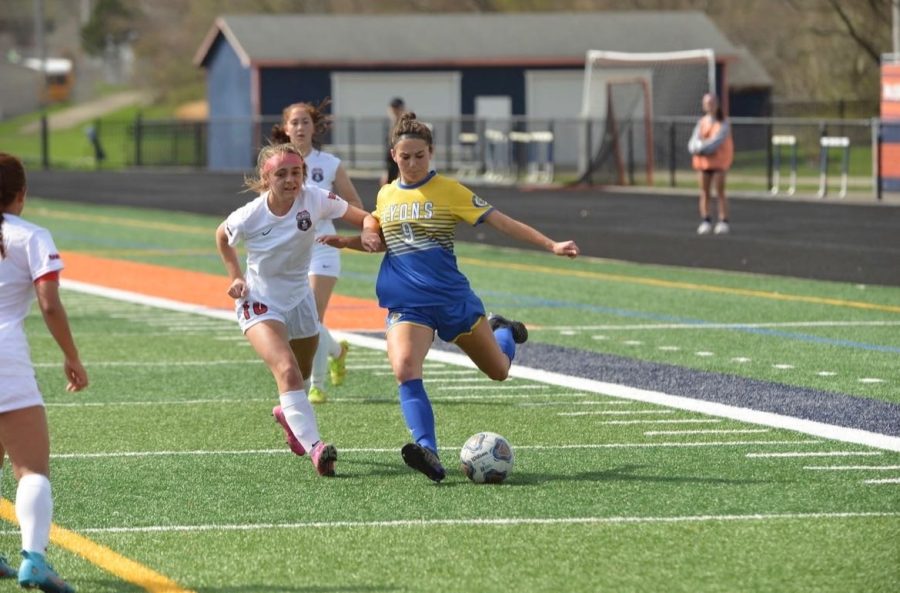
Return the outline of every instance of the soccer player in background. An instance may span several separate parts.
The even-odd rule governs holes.
[[[382,175],[379,184],[384,185],[393,182],[399,176],[399,170],[392,156],[391,151],[392,146],[388,138],[388,145],[386,151],[385,161],[386,169]],[[395,126],[401,114],[406,110],[404,100],[399,97],[395,97],[390,102],[388,106],[388,113],[391,129]]]
[[[688,144],[689,151],[692,155],[692,166],[698,173],[700,189],[699,202],[699,210],[701,222],[697,229],[697,234],[726,234],[730,231],[728,206],[725,190],[725,178],[733,160],[734,148],[729,124],[715,95],[707,93],[702,97],[702,107],[705,115],[697,122]],[[718,222],[713,226],[709,210],[710,189],[714,185],[718,200]]]
[[[455,180],[438,174],[430,167],[434,149],[431,130],[412,113],[403,113],[391,133],[392,155],[400,170],[397,182],[383,186],[379,192],[374,215],[380,224],[386,248],[377,279],[376,290],[380,305],[388,310],[386,341],[389,361],[398,384],[401,412],[414,441],[401,448],[405,464],[438,483],[447,475],[439,459],[434,413],[423,383],[423,365],[436,333],[442,340],[454,343],[465,352],[484,374],[496,381],[505,381],[516,352],[516,345],[526,341],[528,333],[523,323],[494,315],[486,316],[484,306],[458,268],[454,250],[455,227],[460,221],[475,225],[484,223],[513,238],[539,246],[557,255],[575,257],[580,252],[574,241],[555,242],[535,229],[500,212]],[[358,247],[365,239],[333,236],[320,239],[338,247]]]
[[[67,382],[66,391],[79,391],[88,386],[88,376],[81,362],[59,294],[59,274],[63,265],[50,233],[45,229],[20,218],[25,205],[27,189],[25,171],[21,161],[13,155],[0,152],[0,293],[0,439],[0,463],[4,452],[9,456],[18,484],[15,499],[15,508],[21,531],[23,560],[17,572],[0,556],[0,578],[18,577],[20,586],[55,593],[74,593],[74,589],[58,576],[45,559],[53,513],[53,504],[49,474],[49,429],[42,396],[36,381],[24,327],[24,321],[35,296],[47,327],[64,356],[63,369]]]
[[[308,450],[315,470],[322,476],[335,476],[336,448],[321,439],[314,411],[308,399],[309,377],[318,342],[319,320],[314,296],[310,288],[308,274],[314,242],[315,227],[321,220],[339,218],[361,228],[368,218],[371,227],[377,227],[375,220],[366,212],[350,205],[332,192],[305,183],[306,166],[299,150],[290,143],[264,147],[258,156],[257,177],[247,181],[248,188],[261,193],[258,197],[232,213],[216,230],[216,243],[231,282],[227,293],[234,298],[238,323],[245,336],[273,374],[279,393],[279,404],[273,412],[286,431],[289,445],[295,454],[304,455]],[[242,241],[246,244],[246,278],[240,266],[235,246]]]
[[[322,109],[330,103],[327,99],[317,106],[304,102],[291,104],[283,110],[282,123],[273,129],[273,141],[292,143],[300,152],[306,164],[307,172],[306,182],[329,191],[334,191],[354,207],[362,209],[363,204],[341,161],[337,156],[321,150],[321,139],[331,125],[330,117],[326,116]],[[329,373],[332,385],[339,385],[343,382],[346,372],[345,360],[349,345],[346,341],[337,342],[324,324],[326,310],[341,271],[340,251],[325,244],[315,243],[310,264],[309,279],[315,297],[319,319],[319,344],[313,362],[311,374],[311,385],[308,395],[310,401],[315,404],[326,402],[325,377]],[[315,236],[335,234],[336,230],[331,219],[325,219],[316,224]]]

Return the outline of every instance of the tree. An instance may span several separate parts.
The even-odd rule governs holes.
[[[120,44],[130,40],[135,33],[134,22],[138,15],[137,11],[133,5],[125,0],[98,0],[93,9],[89,21],[81,30],[82,49],[90,55],[101,55],[109,43]]]

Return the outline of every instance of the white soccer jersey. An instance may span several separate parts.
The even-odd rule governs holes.
[[[333,191],[337,170],[341,163],[340,159],[332,154],[313,149],[304,159],[307,166],[307,176],[306,183],[329,191]],[[333,222],[329,219],[317,224],[315,230],[316,236],[335,234],[336,230]]]
[[[283,311],[293,309],[303,299],[309,288],[307,275],[314,242],[314,228],[322,221],[342,217],[346,212],[348,203],[333,193],[317,187],[305,185],[285,216],[276,216],[269,209],[267,204],[268,192],[235,211],[225,220],[225,229],[231,246],[236,246],[241,240],[245,243],[247,254],[245,275],[250,292],[246,300],[252,300]]]
[[[24,329],[24,321],[29,312],[31,304],[35,297],[34,281],[40,277],[63,268],[63,264],[49,231],[12,214],[5,213],[2,228],[5,255],[0,261],[0,397],[15,384],[20,389],[21,382],[12,380],[18,378],[27,379],[26,384],[36,387],[29,349]]]

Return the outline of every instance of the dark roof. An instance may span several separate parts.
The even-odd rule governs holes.
[[[721,58],[736,58],[740,52],[702,11],[608,11],[604,12],[464,13],[379,15],[341,15],[275,14],[225,15],[218,18],[195,55],[194,63],[203,66],[218,36],[224,36],[246,66],[388,66],[483,65],[498,64],[521,65],[583,65],[586,52],[591,49],[638,52],[658,52],[710,48]]]

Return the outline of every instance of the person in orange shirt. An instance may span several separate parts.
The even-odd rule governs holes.
[[[701,222],[697,229],[697,234],[726,234],[730,231],[727,200],[725,190],[725,177],[733,161],[734,150],[729,121],[725,118],[716,96],[708,93],[703,96],[702,103],[704,115],[696,124],[688,144],[688,150],[693,155],[692,167],[697,170],[700,188],[699,207]],[[709,212],[710,189],[714,182],[718,201],[718,221],[714,227]]]

